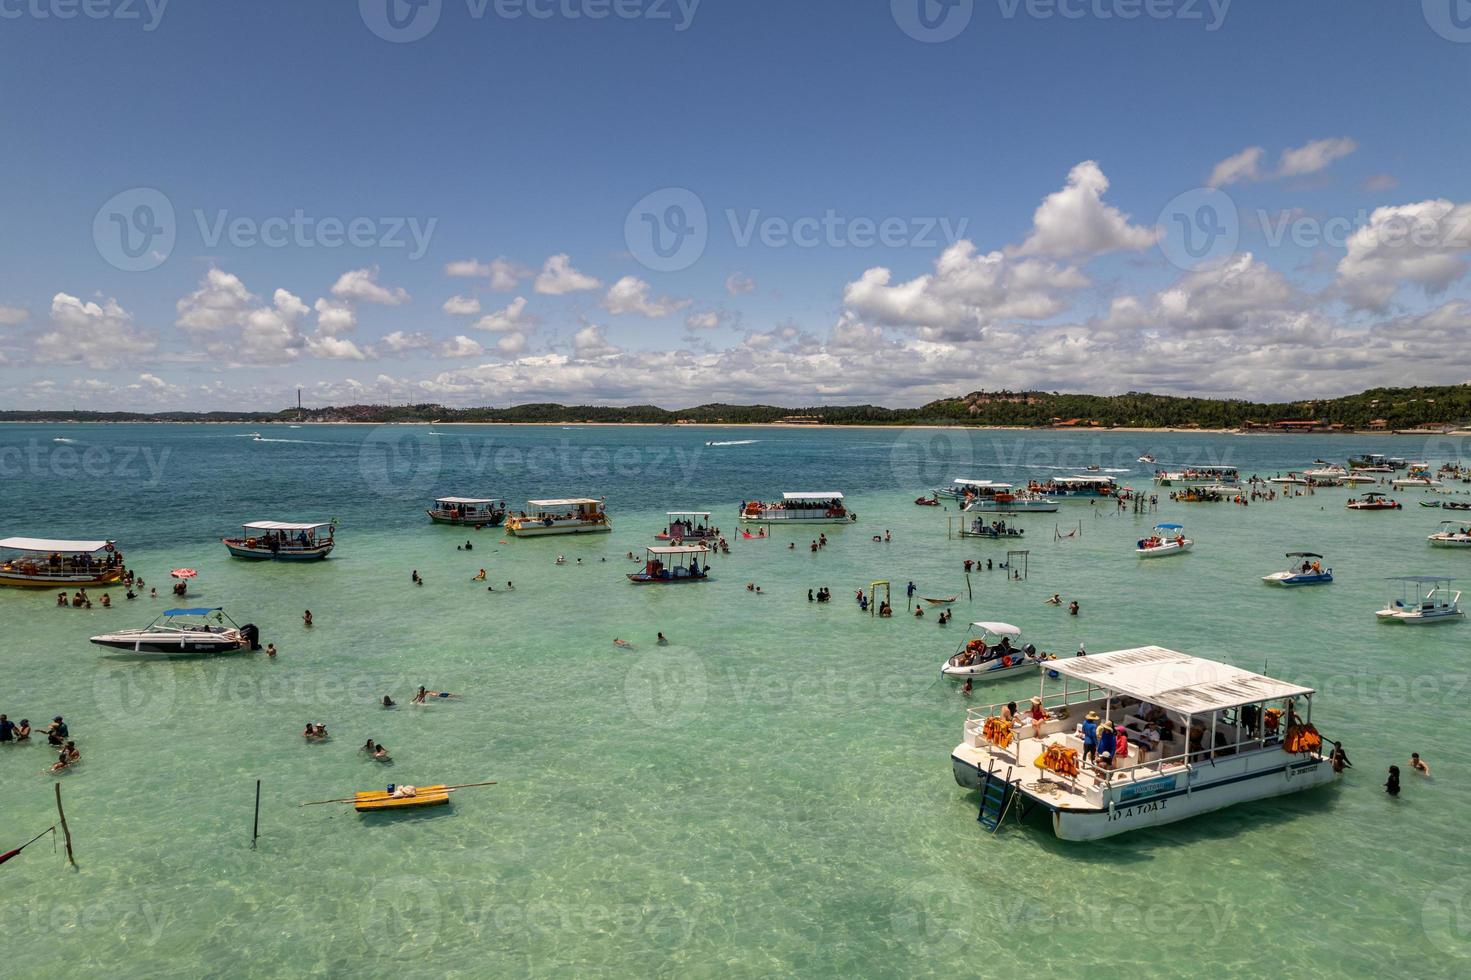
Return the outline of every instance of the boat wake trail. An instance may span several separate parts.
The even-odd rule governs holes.
[[[52,442],[67,444],[75,444],[76,440],[64,437],[55,437]]]
[[[712,447],[741,446],[755,444],[761,440],[736,440],[734,441],[710,441],[706,443],[707,446]]]

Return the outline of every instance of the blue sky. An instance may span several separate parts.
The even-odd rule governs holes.
[[[0,0],[0,368],[9,407],[277,408],[301,385],[314,404],[397,400],[496,405],[541,399],[684,405],[710,400],[911,404],[987,386],[1106,391],[1137,389],[1271,398],[1334,394],[1384,382],[1464,382],[1471,216],[1464,95],[1471,67],[1471,3],[1202,0],[772,0],[400,0],[215,4],[193,0]]]

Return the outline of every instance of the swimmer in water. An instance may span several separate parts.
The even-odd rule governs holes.
[[[620,638],[615,638],[613,641],[614,645],[624,649],[634,649],[633,644]]]
[[[1054,593],[1049,599],[1045,600],[1045,604],[1056,605],[1061,605],[1062,601],[1059,594]]]
[[[390,708],[396,706],[396,704],[390,696],[385,694],[382,699],[381,706],[385,708]]]
[[[304,626],[309,628],[313,626],[313,617],[311,612],[309,609],[304,611],[303,616],[303,622]]]
[[[657,643],[661,646],[668,645],[668,641],[669,642],[662,632],[657,632]]]
[[[1410,763],[1410,767],[1415,770],[1426,776],[1430,776],[1430,769],[1426,763],[1422,760],[1418,752],[1412,752]]]
[[[487,574],[487,569],[481,568],[476,576],[472,578],[472,582],[482,582],[486,580]]]
[[[266,653],[269,658],[275,658],[277,655],[277,650],[272,642],[267,644]]]

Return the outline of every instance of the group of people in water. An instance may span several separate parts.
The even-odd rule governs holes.
[[[42,734],[46,735],[47,744],[58,751],[57,761],[43,772],[55,774],[68,770],[77,764],[81,758],[75,742],[70,736],[69,728],[62,715],[56,715]],[[0,713],[0,745],[15,746],[32,744],[32,727],[28,719],[23,718],[18,722],[12,722],[5,713]]]

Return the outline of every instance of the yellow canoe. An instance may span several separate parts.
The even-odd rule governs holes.
[[[443,785],[417,787],[414,796],[394,797],[385,791],[368,791],[355,793],[355,811],[366,812],[424,807],[447,804],[449,800],[449,790]]]

